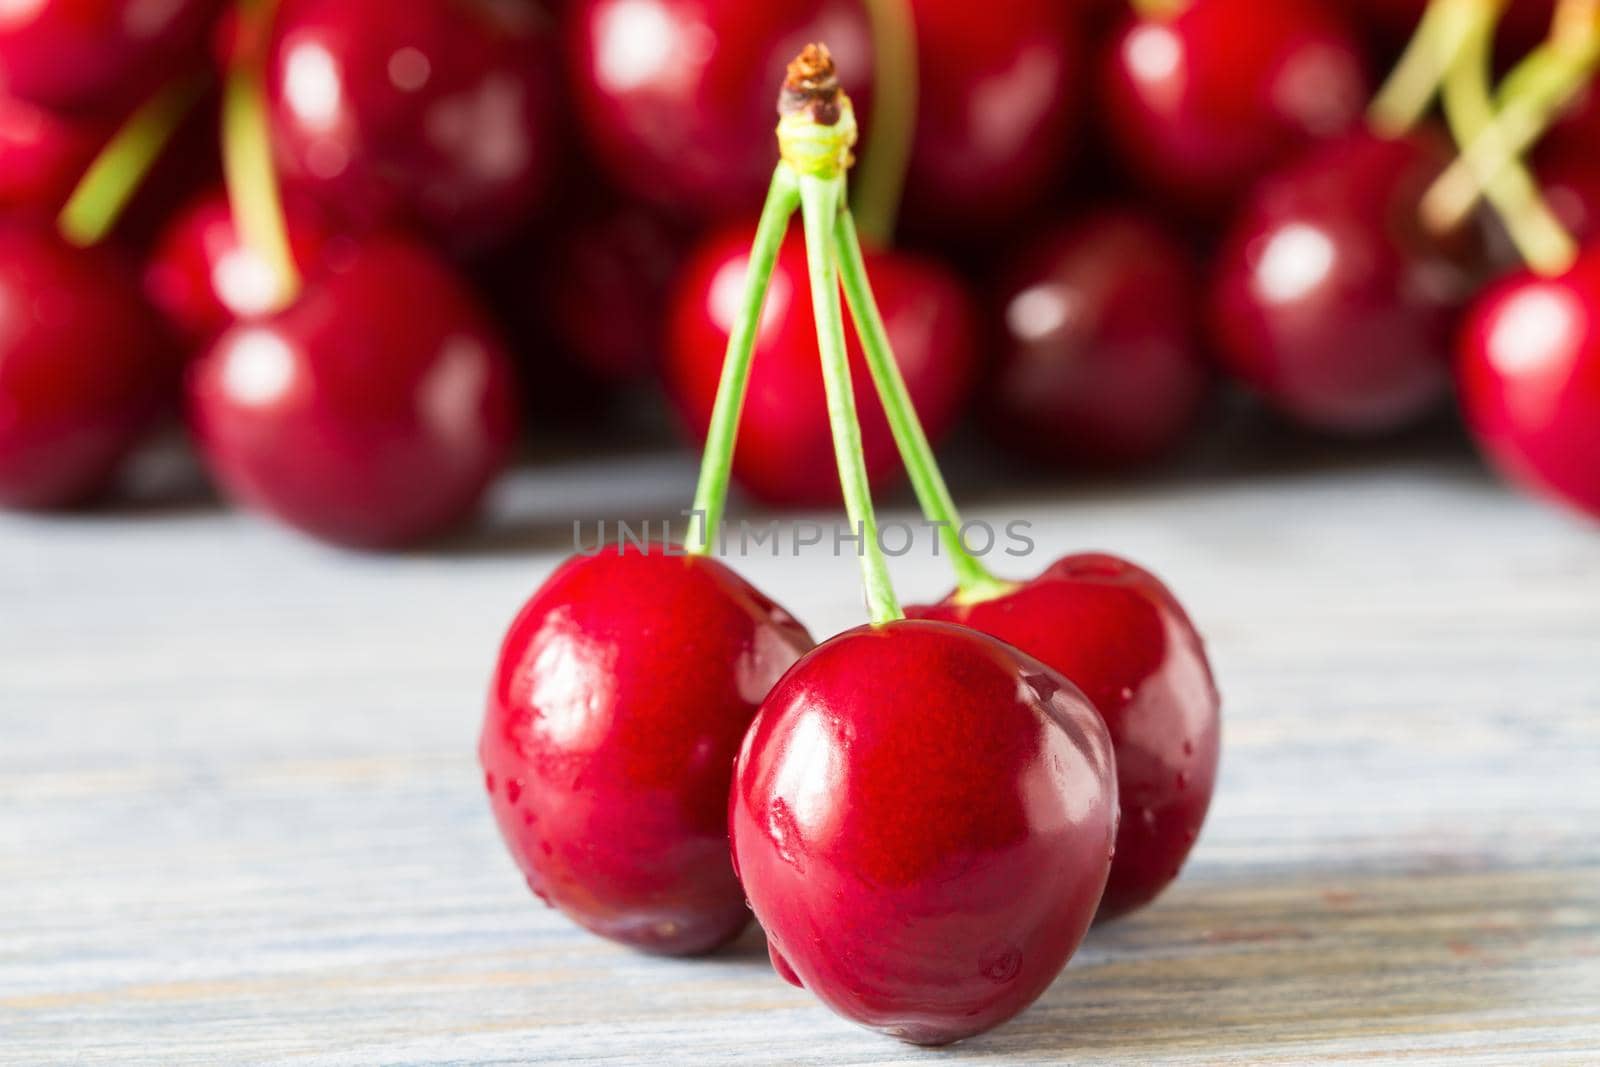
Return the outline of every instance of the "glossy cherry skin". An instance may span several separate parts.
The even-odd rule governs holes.
[[[973,630],[936,622],[904,621],[852,630],[825,643],[796,664],[768,696],[741,749],[735,769],[729,823],[735,863],[779,973],[809,990],[846,1019],[918,1044],[943,1045],[988,1030],[1026,1009],[1061,972],[1089,926],[1106,881],[1117,824],[1115,771],[1108,735],[1088,699],[1059,673],[1009,646]]]
[[[440,533],[468,517],[491,479],[505,466],[517,438],[518,414],[512,367],[499,338],[457,276],[431,252],[395,238],[368,240],[311,282],[295,303],[272,316],[236,325],[222,335],[190,370],[190,424],[210,469],[230,495],[307,533],[341,545],[394,548]]]
[[[682,214],[711,218],[744,215],[759,206],[776,161],[775,102],[787,63],[809,42],[826,41],[860,116],[867,115],[872,50],[865,9],[855,0],[573,0],[567,22],[570,82],[586,140],[611,180],[634,196]]]
[[[838,502],[840,493],[818,353],[804,243],[797,225],[782,248],[766,301],[734,461],[733,473],[740,484],[765,502],[780,505],[817,505]],[[935,443],[953,426],[966,403],[975,371],[975,313],[959,282],[934,263],[898,253],[868,253],[866,266],[914,407]],[[741,302],[753,228],[739,227],[712,235],[691,258],[680,277],[670,311],[665,373],[668,391],[686,425],[702,441],[707,431],[729,336]],[[901,469],[895,445],[847,313],[847,338],[866,467],[874,485],[882,486]]]
[[[1486,455],[1513,482],[1600,520],[1600,250],[1591,245],[1573,268],[1557,278],[1539,278],[1524,270],[1502,281],[1477,299],[1462,334],[1457,370],[1460,399],[1468,425]]]
[[[490,242],[527,217],[538,206],[556,159],[554,46],[534,5],[467,0],[287,0],[276,22],[268,63],[272,129],[285,182],[364,226],[399,220],[419,223],[454,246]]]
[[[238,319],[252,319],[269,312],[281,302],[281,286],[271,266],[242,242],[225,193],[214,189],[191,201],[166,227],[145,267],[145,292],[180,335],[195,343],[208,342]],[[308,205],[294,203],[285,210],[292,250],[302,270],[314,269],[330,236],[328,224]]]
[[[914,148],[905,191],[906,220],[921,229],[976,229],[1008,223],[1022,217],[1049,195],[1060,177],[1081,94],[1082,64],[1077,12],[1058,0],[1008,0],[1003,18],[987,7],[962,0],[913,0],[920,78]],[[863,154],[871,152],[870,127],[864,129]]]
[[[103,124],[62,116],[0,93],[0,212],[26,212],[40,218],[53,218],[61,209],[109,134]]]
[[[0,506],[35,509],[56,508],[79,504],[109,485],[125,457],[176,392],[178,362],[157,318],[128,280],[128,268],[107,251],[69,246],[47,227],[14,220],[0,223]]]
[[[1447,161],[1439,147],[1421,139],[1386,141],[1362,132],[1320,147],[1304,159],[1260,181],[1235,220],[1217,260],[1211,296],[1212,327],[1220,358],[1232,374],[1261,393],[1273,406],[1309,428],[1353,435],[1371,435],[1399,429],[1427,413],[1445,393],[1455,320],[1475,281],[1470,249],[1445,247],[1422,231],[1417,212],[1418,199]]]
[[[534,893],[595,933],[646,951],[683,956],[706,952],[738,935],[751,917],[729,857],[727,809],[734,756],[762,700],[779,677],[814,644],[804,628],[767,597],[715,559],[690,557],[655,544],[647,551],[608,545],[593,556],[572,558],[554,573],[525,605],[506,637],[490,693],[480,749],[491,805],[505,842]]]
[[[1147,462],[1165,453],[1188,432],[1209,389],[1211,374],[1199,342],[1197,284],[1188,253],[1153,222],[1127,211],[1111,211],[1050,230],[1022,251],[999,292],[995,310],[1000,343],[988,390],[987,422],[995,437],[1022,456],[1077,469],[1106,469]]]
[[[1179,602],[1157,577],[1124,559],[1101,554],[1080,554],[1061,559],[1036,578],[997,598],[964,606],[953,595],[937,605],[907,608],[908,616],[965,625],[1009,643],[1068,677],[1089,697],[1106,724],[1115,754],[1121,819],[1111,873],[1096,919],[1113,919],[1147,904],[1175,879],[1198,836],[1212,797],[1220,752],[1220,700],[1201,638]]]
[[[203,61],[205,32],[221,5],[219,0],[46,0],[29,0],[0,6],[0,91],[52,110],[119,114],[184,65]]]
[[[1108,128],[1125,163],[1144,183],[1193,208],[1211,208],[1231,202],[1252,180],[1315,139],[1337,135],[1359,122],[1368,89],[1359,45],[1334,11],[1307,0],[1196,0],[1168,19],[1131,17],[1110,43],[1103,74]]]

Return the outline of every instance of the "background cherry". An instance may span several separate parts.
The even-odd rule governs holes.
[[[41,219],[52,219],[59,212],[110,133],[104,122],[62,116],[0,92],[0,212],[27,212]]]
[[[1307,0],[1195,0],[1167,19],[1131,16],[1110,43],[1104,59],[1103,96],[1111,137],[1128,167],[1146,184],[1191,207],[1209,208],[1229,202],[1254,179],[1313,139],[1340,134],[1360,120],[1368,88],[1359,44],[1334,10]]]
[[[1274,406],[1310,428],[1353,434],[1375,434],[1400,428],[1427,412],[1445,393],[1454,321],[1475,280],[1469,240],[1450,248],[1423,233],[1416,205],[1447,159],[1439,145],[1420,138],[1386,141],[1364,132],[1318,147],[1305,158],[1261,181],[1235,220],[1216,262],[1211,304],[1213,330],[1221,360],[1234,375],[1263,394]]]
[[[471,0],[287,0],[275,23],[268,78],[274,141],[286,182],[364,226],[402,218],[417,221],[452,246],[493,241],[528,216],[540,201],[556,158],[554,48],[535,5]]]
[[[1513,481],[1600,519],[1600,251],[1591,246],[1570,272],[1547,280],[1522,270],[1478,297],[1461,337],[1458,381],[1463,411],[1475,438],[1493,463]]]
[[[845,1018],[912,1042],[939,1045],[987,1030],[1021,1012],[1050,984],[1076,949],[1101,899],[1117,824],[1111,748],[1103,725],[1084,695],[1056,672],[1002,643],[966,628],[937,623],[902,621],[852,630],[825,643],[796,664],[768,696],[738,755],[729,822],[735,862],[779,973],[800,983]]]
[[[1168,450],[1191,428],[1212,377],[1199,344],[1195,277],[1188,253],[1156,224],[1128,210],[1096,213],[1078,223],[1057,225],[1023,249],[999,291],[995,309],[1000,341],[988,391],[987,422],[995,437],[1023,456],[1074,467],[1105,468],[1150,461]]]
[[[872,49],[865,12],[856,0],[571,0],[568,45],[572,91],[589,145],[612,181],[635,196],[679,213],[712,218],[749,213],[760,203],[776,161],[773,140],[775,88],[782,84],[786,64],[810,41],[826,41],[861,117],[869,115]]]
[[[1064,557],[1036,578],[999,597],[964,606],[954,594],[936,606],[907,608],[909,617],[958,623],[994,636],[1061,672],[1090,698],[1106,724],[1115,753],[1121,818],[1110,876],[1096,918],[1113,919],[1148,903],[1176,878],[1198,836],[1213,794],[1220,751],[1219,697],[1200,637],[1180,604],[1158,577],[1122,559],[1100,553]]]
[[[231,495],[298,528],[338,544],[382,548],[399,546],[442,531],[469,516],[486,486],[508,460],[519,430],[511,360],[479,307],[454,273],[421,246],[391,238],[370,240],[326,267],[292,306],[266,319],[238,324],[221,336],[190,372],[190,424],[211,470]]]
[[[788,506],[837,503],[840,493],[818,353],[803,239],[795,226],[778,259],[761,324],[732,471],[739,483],[766,502]],[[975,371],[974,314],[960,284],[936,264],[897,253],[869,253],[867,265],[892,344],[918,413],[931,439],[937,441],[957,421]],[[703,441],[709,423],[727,340],[739,307],[754,229],[740,226],[711,236],[685,265],[671,305],[665,374],[668,392],[685,423]],[[868,475],[880,486],[900,468],[896,449],[852,326],[846,326]]]
[[[737,935],[751,917],[729,858],[727,812],[733,758],[761,700],[783,672],[813,644],[803,627],[756,589],[714,559],[667,555],[655,544],[648,553],[610,546],[592,558],[577,557],[560,568],[527,603],[506,637],[488,703],[480,751],[493,810],[506,843],[534,893],[598,934],[644,950],[677,955],[706,952]]]
[[[108,251],[69,246],[48,226],[12,220],[0,223],[0,507],[53,508],[79,504],[109,485],[123,460],[175,393],[178,363],[153,312],[143,303],[126,267]]]

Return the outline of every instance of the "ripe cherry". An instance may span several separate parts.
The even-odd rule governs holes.
[[[770,504],[801,505],[836,503],[839,489],[818,353],[804,246],[798,228],[792,228],[777,262],[763,313],[734,461],[733,475],[745,488]],[[868,253],[868,270],[896,355],[924,428],[935,441],[952,428],[965,402],[975,370],[974,314],[959,282],[933,263],[897,253]],[[702,441],[708,427],[727,343],[740,306],[754,229],[743,226],[712,235],[691,258],[681,276],[670,311],[665,373],[670,394],[684,421]],[[880,486],[900,468],[894,441],[871,381],[853,326],[846,326],[868,475]]]
[[[721,217],[748,212],[760,203],[773,169],[773,87],[782,83],[787,62],[809,41],[826,41],[861,115],[866,115],[872,53],[866,13],[856,0],[573,0],[568,44],[573,90],[588,143],[613,182],[633,195],[672,210],[703,217]]]
[[[192,342],[208,342],[238,319],[253,319],[282,305],[282,283],[269,263],[241,240],[226,194],[214,189],[191,201],[167,226],[145,268],[145,292],[180,334]],[[302,270],[314,268],[329,237],[327,225],[311,205],[292,201],[285,212],[291,246]]]
[[[918,1044],[946,1044],[991,1028],[1020,1013],[1054,980],[1079,945],[1102,895],[1117,827],[1114,759],[1104,725],[1085,696],[1057,672],[1000,641],[963,627],[923,621],[902,621],[848,631],[818,647],[793,667],[767,698],[739,753],[729,817],[734,859],[778,972],[809,990],[846,1019]]]
[[[440,532],[470,515],[489,481],[505,466],[517,436],[518,417],[511,363],[481,310],[455,273],[422,247],[388,237],[368,241],[326,266],[291,306],[269,317],[238,324],[220,336],[190,372],[189,395],[193,431],[215,476],[233,496],[306,532],[336,543],[381,548],[400,546]]]
[[[62,116],[0,93],[0,212],[26,212],[40,219],[51,219],[59,212],[109,134],[104,123]]]
[[[492,809],[513,857],[536,895],[598,934],[647,951],[679,955],[707,952],[737,935],[750,917],[729,857],[727,812],[733,759],[760,702],[780,676],[813,644],[805,629],[767,597],[715,559],[670,554],[657,543],[645,551],[613,545],[564,563],[526,604],[505,638],[489,699],[480,748]]]
[[[1360,119],[1368,92],[1361,54],[1353,35],[1332,10],[1306,0],[1195,0],[1170,17],[1131,17],[1110,43],[1104,74],[1110,133],[1126,163],[1142,181],[1195,208],[1210,208],[1230,202],[1249,182],[1315,139],[1341,134]]]
[[[1600,519],[1600,250],[1591,245],[1570,271],[1556,278],[1541,278],[1522,270],[1477,298],[1461,338],[1457,376],[1462,406],[1471,431],[1492,462],[1512,481]]]
[[[452,244],[486,243],[524,219],[538,204],[555,160],[553,49],[534,6],[482,0],[288,0],[275,22],[268,78],[273,135],[286,182],[364,226],[399,219],[419,222]]]
[[[1201,639],[1179,602],[1157,577],[1125,560],[1097,553],[1062,558],[1038,577],[992,599],[964,605],[955,594],[936,606],[907,608],[908,616],[961,624],[993,636],[1040,660],[1073,681],[1092,701],[1107,726],[1115,755],[1121,819],[1110,877],[1096,918],[1115,918],[1151,902],[1177,875],[1197,838],[1212,797],[1220,751],[1219,697]]]
[[[1101,468],[1146,462],[1168,451],[1191,426],[1208,389],[1211,374],[1198,342],[1196,280],[1187,252],[1155,224],[1129,212],[1112,211],[1049,231],[1022,252],[1000,292],[996,310],[1002,341],[989,390],[986,419],[996,437],[1022,455],[1067,466]]]
[[[1434,143],[1416,138],[1388,141],[1362,132],[1328,144],[1260,182],[1235,220],[1218,260],[1210,306],[1218,351],[1227,369],[1291,417],[1315,429],[1368,435],[1398,429],[1427,412],[1442,396],[1448,383],[1448,356],[1457,313],[1473,287],[1475,266],[1463,248],[1446,247],[1423,232],[1418,212],[1419,198],[1447,161]]]
[[[0,224],[0,507],[53,508],[78,504],[109,485],[126,455],[170,400],[177,382],[178,362],[164,336],[160,322],[128,280],[128,269],[107,250],[74,248],[44,225],[12,220]]]
[[[46,0],[0,4],[0,91],[46,108],[73,112],[118,113],[153,90],[159,82],[190,62],[197,65],[203,60],[205,32],[221,4],[219,0]]]

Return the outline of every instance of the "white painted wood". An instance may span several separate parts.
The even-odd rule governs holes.
[[[1494,486],[1463,462],[1416,458],[1377,467],[1061,493],[1037,489],[984,498],[974,518],[1032,518],[1041,553],[1018,574],[1072,549],[1109,547],[1155,567],[1181,593],[1210,639],[1226,701],[1225,769],[1213,815],[1184,880],[1147,913],[1095,933],[1063,978],[1025,1017],[955,1050],[925,1053],[849,1027],[771,974],[757,936],[716,959],[685,963],[643,958],[582,934],[527,894],[493,832],[473,754],[482,693],[504,623],[570,543],[572,516],[671,516],[691,491],[685,458],[563,463],[508,484],[487,530],[435,551],[375,559],[320,548],[246,517],[202,507],[52,519],[0,517],[0,1061],[11,1063],[940,1063],[977,1058],[1006,1062],[1277,1063],[1405,1058],[1415,1062],[1600,1063],[1600,532]],[[800,559],[751,558],[735,564],[823,635],[861,621],[853,561],[813,550]],[[907,599],[943,593],[939,561],[913,556],[894,565]]]

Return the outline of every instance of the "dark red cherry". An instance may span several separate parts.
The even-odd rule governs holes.
[[[12,220],[0,224],[0,507],[51,508],[77,505],[109,485],[126,455],[171,399],[176,387],[178,362],[154,313],[143,303],[125,265],[105,250],[71,247],[46,226]]]
[[[225,193],[214,189],[195,199],[170,221],[145,267],[144,284],[149,298],[181,335],[193,342],[208,342],[238,319],[257,318],[282,304],[282,285],[272,265],[242,243]],[[293,252],[303,271],[316,267],[329,236],[327,225],[311,206],[294,202],[285,212]]]
[[[740,741],[770,687],[813,643],[801,624],[719,561],[672,554],[654,544],[648,552],[611,546],[567,562],[529,600],[505,637],[488,704],[479,752],[495,817],[513,857],[536,895],[594,932],[643,950],[678,955],[703,953],[735,937],[751,917],[729,856],[727,812],[732,766]]]
[[[396,239],[375,239],[327,265],[293,305],[271,316],[236,325],[220,336],[190,371],[190,423],[209,466],[226,491],[241,501],[320,538],[346,545],[383,548],[400,546],[440,532],[468,517],[487,485],[506,463],[517,436],[518,416],[512,367],[499,339],[461,280],[430,251]]]
[[[914,0],[920,77],[914,152],[907,179],[905,205],[908,220],[924,229],[981,228],[1017,220],[1050,194],[1060,177],[1081,92],[1078,16],[1071,4],[1053,0],[1008,0],[1002,18],[992,9],[962,0]],[[865,129],[863,146],[871,152],[870,129]],[[857,110],[865,124],[871,113]]]
[[[1234,222],[1216,263],[1211,304],[1213,332],[1224,366],[1287,415],[1314,429],[1350,434],[1376,434],[1404,427],[1432,408],[1447,389],[1450,346],[1457,316],[1474,283],[1473,266],[1463,249],[1447,248],[1424,233],[1418,215],[1418,200],[1447,160],[1435,143],[1416,138],[1388,141],[1362,132],[1317,148],[1306,158],[1261,180]]]
[[[1077,948],[1102,897],[1117,827],[1114,761],[1105,727],[1085,696],[1055,670],[975,630],[936,622],[904,621],[849,631],[823,644],[797,663],[769,695],[738,754],[729,820],[735,862],[777,968],[850,1021],[920,1044],[945,1044],[993,1028],[1023,1011],[1055,979]]]
[[[0,93],[0,211],[28,213],[43,219],[52,219],[59,212],[110,133],[103,123],[62,116]]]
[[[997,438],[1021,455],[1071,467],[1106,468],[1144,462],[1159,457],[1179,441],[1191,427],[1210,384],[1210,371],[1199,344],[1195,274],[1187,252],[1154,223],[1126,211],[1111,211],[1048,231],[1023,251],[1000,290],[996,308],[1001,343],[989,390],[986,420]]]
[[[1142,181],[1193,207],[1209,208],[1230,202],[1254,179],[1312,140],[1340,134],[1358,122],[1366,102],[1367,88],[1359,44],[1334,11],[1307,0],[1194,0],[1169,18],[1131,17],[1110,43],[1104,74],[1110,133],[1124,160]]]
[[[1537,176],[1547,201],[1553,211],[1574,237],[1580,241],[1600,238],[1600,158],[1590,153],[1561,155],[1539,160],[1537,167]]]
[[[1459,394],[1468,425],[1489,459],[1513,482],[1600,519],[1600,248],[1591,245],[1573,268],[1557,278],[1541,278],[1521,270],[1477,298],[1462,335],[1458,367]]]
[[[797,226],[791,230],[777,263],[761,323],[733,468],[739,484],[770,504],[807,505],[837,502],[840,493],[818,354],[804,244]],[[877,299],[915,408],[934,442],[950,430],[963,409],[975,370],[974,314],[959,282],[935,264],[898,253],[868,253],[867,263]],[[669,394],[684,421],[702,441],[708,428],[728,339],[741,303],[754,229],[742,226],[711,236],[683,269],[671,306],[665,372]],[[851,324],[846,325],[855,395],[860,417],[865,461],[872,481],[880,486],[900,469],[897,451]]]
[[[160,81],[189,64],[199,65],[204,59],[205,32],[223,0],[13,0],[0,5],[0,91],[53,110],[118,114],[156,88]]]
[[[962,624],[1003,640],[1067,676],[1090,698],[1106,724],[1115,753],[1121,820],[1110,877],[1096,918],[1111,919],[1151,902],[1178,874],[1199,833],[1212,797],[1220,751],[1219,697],[1200,637],[1179,602],[1157,577],[1125,560],[1099,553],[1065,557],[1036,578],[999,597],[965,606],[953,595],[936,606],[907,608],[909,616]]]
[[[420,222],[453,245],[489,242],[529,215],[540,200],[555,160],[554,48],[535,5],[485,0],[288,0],[275,23],[269,63],[272,128],[285,181],[364,226],[397,219]]]
[[[809,42],[826,41],[860,115],[866,117],[872,52],[865,10],[856,0],[572,0],[568,39],[571,82],[586,139],[613,182],[637,197],[681,213],[710,217],[742,216],[759,206],[777,158],[774,136],[776,94],[788,62]]]

